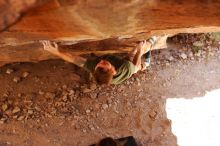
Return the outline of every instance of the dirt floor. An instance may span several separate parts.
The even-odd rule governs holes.
[[[177,146],[177,140],[171,131],[171,120],[167,119],[165,108],[167,98],[176,98],[180,97],[191,98],[203,95],[207,92],[220,87],[220,69],[219,60],[220,48],[218,43],[206,38],[208,35],[182,35],[175,37],[171,40],[172,44],[168,49],[153,51],[152,64],[145,72],[140,72],[121,85],[101,86],[97,86],[93,83],[87,84],[85,76],[87,73],[73,65],[59,60],[53,60],[36,63],[17,63],[6,65],[0,68],[0,146],[79,146],[84,146],[98,142],[102,138],[109,136],[117,138],[133,135],[140,146]]]

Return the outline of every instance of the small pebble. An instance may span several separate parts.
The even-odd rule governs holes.
[[[149,112],[149,117],[154,120],[155,120],[158,114],[157,111],[153,110]]]
[[[24,116],[21,116],[16,120],[21,121],[24,119]]]
[[[168,66],[171,64],[167,62],[165,65]]]
[[[78,124],[76,124],[75,127],[76,129],[80,129],[82,127]]]
[[[62,87],[63,89],[67,89],[67,85],[63,85]]]
[[[43,95],[44,93],[44,92],[40,90],[38,93],[40,94],[38,95]]]
[[[18,97],[21,97],[23,95],[20,93],[18,93]]]
[[[185,53],[181,53],[180,57],[183,59],[187,59],[187,55]]]
[[[91,112],[90,110],[86,110],[86,112],[87,114]]]
[[[104,110],[108,108],[108,105],[107,104],[103,104],[102,107]]]
[[[95,90],[97,87],[95,83],[94,83],[90,85],[90,89],[93,90]]]
[[[13,114],[15,114],[21,111],[22,110],[18,107],[15,107],[12,111]]]
[[[29,72],[24,72],[22,75],[23,78],[26,78],[29,74]]]
[[[21,81],[21,78],[19,77],[14,77],[13,80],[16,84],[17,83]]]
[[[82,133],[86,133],[87,132],[86,129],[81,130],[84,132]]]
[[[31,115],[34,113],[33,110],[28,110],[28,114]]]
[[[4,124],[6,122],[1,120],[0,119],[0,124]]]
[[[2,110],[5,111],[8,109],[8,105],[7,104],[3,104],[2,106]]]
[[[172,57],[171,55],[168,59],[169,61],[173,61],[174,59],[173,55]]]
[[[68,94],[71,95],[72,95],[76,92],[74,90],[70,90]]]
[[[8,74],[10,74],[14,72],[14,70],[12,69],[7,69],[6,72]]]
[[[83,88],[83,93],[88,93],[92,91],[91,89],[85,88],[84,90]]]
[[[54,94],[56,93],[48,92],[45,94],[45,97],[48,99],[54,99],[56,95]]]
[[[97,97],[97,93],[90,93],[90,97],[93,99],[96,99]]]

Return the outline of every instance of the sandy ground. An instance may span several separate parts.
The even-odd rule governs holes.
[[[122,85],[102,86],[97,86],[93,83],[87,84],[85,76],[87,73],[71,64],[66,63],[60,60],[53,60],[36,63],[24,63],[10,64],[0,68],[0,131],[0,145],[5,146],[9,145],[16,146],[21,146],[25,145],[30,146],[38,145],[45,146],[84,146],[98,142],[102,138],[108,136],[116,138],[133,135],[140,146],[177,146],[176,138],[171,131],[171,120],[168,119],[165,111],[167,98],[181,97],[190,98],[204,95],[208,91],[219,88],[220,84],[219,47],[215,47],[199,51],[193,54],[191,49],[187,49],[186,47],[174,48],[153,52],[153,60],[152,65],[148,70],[136,74]]]

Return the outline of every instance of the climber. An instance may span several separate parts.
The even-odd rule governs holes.
[[[89,146],[137,146],[137,144],[135,138],[133,136],[129,136],[127,137],[120,138],[118,139],[114,139],[110,137],[107,137],[102,139],[97,143],[99,144],[94,144]]]
[[[60,52],[57,43],[48,41],[41,41],[44,47],[44,50],[48,51],[53,54],[63,59],[68,62],[72,63],[80,67],[82,67],[91,72],[97,84],[119,84],[129,78],[140,70],[143,70],[149,65],[150,61],[150,50],[157,40],[155,36],[149,39],[150,40],[140,42],[128,55],[127,59],[122,59],[122,58],[111,55],[107,55],[101,56],[91,60],[65,52]],[[142,56],[145,57],[145,62],[142,66],[141,61]]]
[[[97,146],[123,146],[121,144],[112,138],[111,137],[107,137],[107,138],[102,139]]]

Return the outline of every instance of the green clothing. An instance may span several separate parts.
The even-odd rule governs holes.
[[[84,68],[89,71],[92,72],[94,72],[96,66],[100,61],[101,60],[106,60],[110,62],[115,68],[117,73],[113,77],[111,84],[119,84],[123,82],[132,76],[133,73],[134,75],[135,69],[135,65],[131,62],[112,55],[105,55],[92,60],[87,60],[85,64],[84,63]]]

